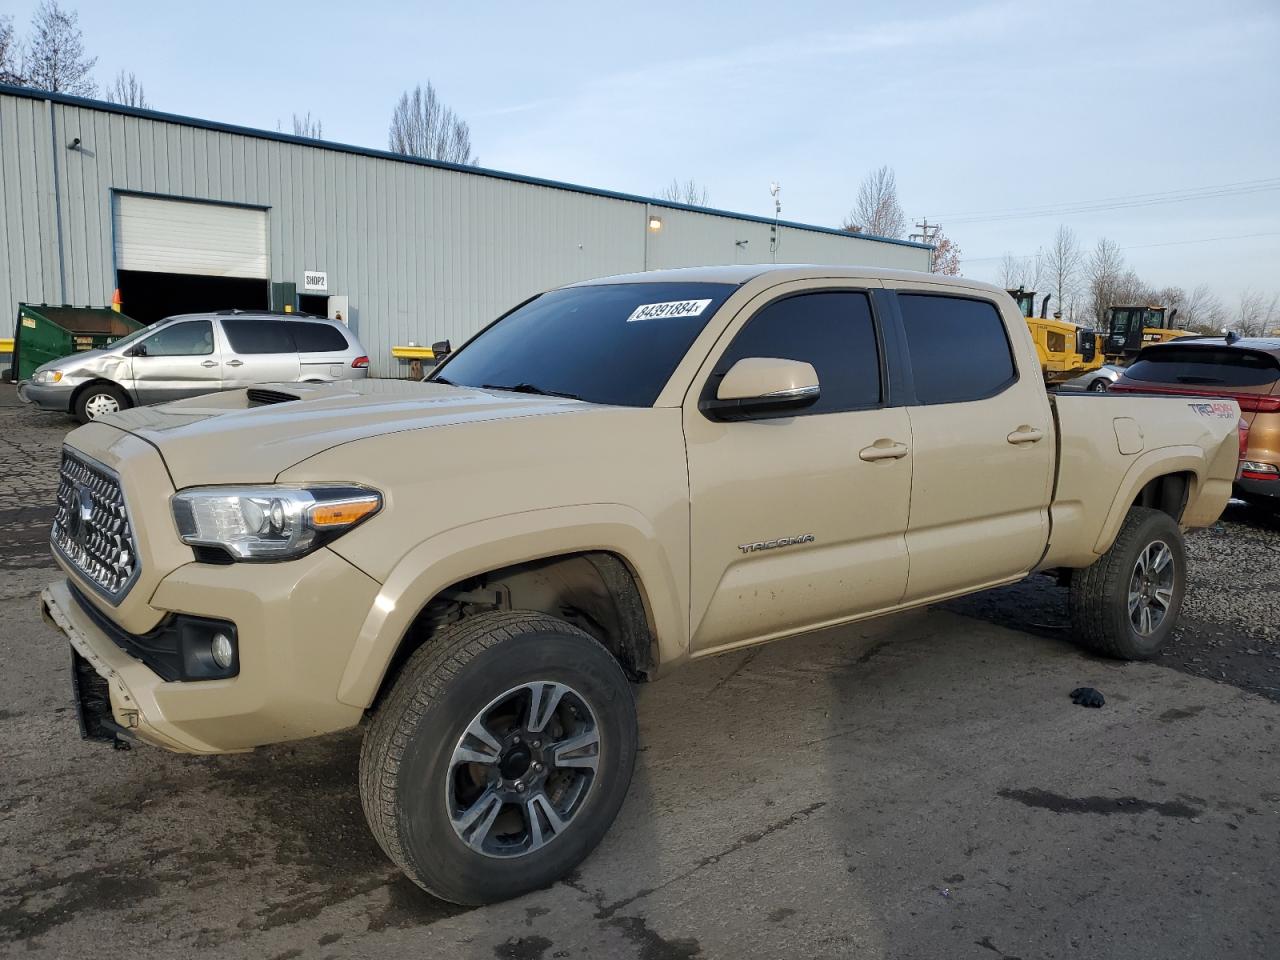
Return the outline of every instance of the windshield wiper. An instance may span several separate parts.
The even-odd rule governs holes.
[[[481,384],[482,389],[491,389],[545,396],[551,396],[576,400],[583,399],[578,395],[570,393],[547,390],[530,383],[523,382],[513,385]]]
[[[431,378],[428,382],[434,383],[438,383],[446,385],[455,385],[453,382],[443,377],[437,376]]]

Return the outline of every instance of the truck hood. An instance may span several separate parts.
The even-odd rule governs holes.
[[[473,422],[566,413],[589,408],[588,404],[568,399],[410,381],[356,380],[321,384],[299,383],[260,385],[248,389],[213,394],[156,406],[132,408],[99,421],[135,435],[160,451],[176,487],[209,484],[270,482],[293,465],[327,449],[374,436]]]

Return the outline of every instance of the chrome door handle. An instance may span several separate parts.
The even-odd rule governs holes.
[[[1042,430],[1025,425],[1021,425],[1013,432],[1008,435],[1007,440],[1010,444],[1016,445],[1034,443],[1039,441],[1044,438],[1044,433]]]
[[[859,451],[859,455],[862,460],[870,462],[893,459],[894,460],[904,458],[909,452],[909,446],[887,439],[881,439]]]
[[[243,361],[237,359],[226,362],[226,365],[232,367],[239,367],[243,365]]]
[[[209,360],[201,362],[201,366],[207,368],[211,368],[217,366],[217,361]]]

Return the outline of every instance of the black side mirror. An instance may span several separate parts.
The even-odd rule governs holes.
[[[450,341],[448,339],[433,343],[432,348],[434,356],[437,360],[443,359],[452,353]]]
[[[140,344],[125,350],[125,356],[134,357],[145,357],[147,353],[145,345]]]

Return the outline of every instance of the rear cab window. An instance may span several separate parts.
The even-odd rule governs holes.
[[[976,401],[996,396],[1017,381],[1018,377],[1005,324],[995,303],[982,299],[938,294],[900,293],[897,299],[903,323],[917,402],[926,405]]]
[[[692,344],[737,285],[705,282],[641,282],[591,284],[554,290],[526,302],[490,325],[440,366],[428,379],[456,385],[566,396],[594,403],[639,407],[651,406]]]

